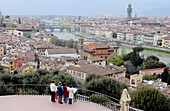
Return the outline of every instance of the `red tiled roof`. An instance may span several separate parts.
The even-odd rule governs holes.
[[[170,40],[170,35],[168,36],[163,38],[163,39]]]
[[[106,44],[102,43],[92,43],[92,44],[96,49],[99,48],[108,48],[108,46]]]
[[[157,69],[152,69],[140,70],[143,72],[150,71],[163,70],[166,68],[155,68]]]

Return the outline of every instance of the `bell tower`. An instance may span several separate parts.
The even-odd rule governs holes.
[[[84,54],[83,56],[83,51],[84,39],[83,38],[79,38],[79,40],[78,51],[80,55],[81,60],[82,58],[83,60]]]

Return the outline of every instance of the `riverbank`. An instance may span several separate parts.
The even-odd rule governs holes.
[[[166,53],[170,54],[170,49],[161,48],[157,47],[147,46],[140,46],[144,48],[144,50],[149,50],[153,51]],[[132,48],[137,47],[139,46],[126,44],[121,43],[122,46],[127,46]]]

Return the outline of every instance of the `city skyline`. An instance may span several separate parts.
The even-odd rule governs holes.
[[[137,0],[139,1],[131,0],[118,0],[120,1],[112,0],[91,0],[93,1],[88,0],[84,1],[76,0],[64,0],[66,1],[58,0],[35,0],[37,1],[31,0],[28,1],[24,0],[4,0],[6,1],[1,1],[0,8],[1,6],[0,10],[6,15],[8,14],[13,15],[103,15],[107,14],[118,15],[122,15],[126,16],[127,14],[127,10],[126,12],[129,3],[133,4],[132,5],[133,10],[132,15],[134,16],[135,14],[140,15],[150,16],[155,15],[164,15],[169,16],[170,14],[168,11],[170,8],[168,5],[170,2],[169,0],[163,0],[165,1],[157,0]]]

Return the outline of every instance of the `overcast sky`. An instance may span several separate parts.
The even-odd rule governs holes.
[[[170,0],[0,0],[0,10],[4,13],[2,14],[22,15],[102,15],[106,14],[121,15],[126,15],[127,7],[128,3],[132,4],[133,11],[133,15],[137,14],[140,15],[166,15],[170,16]]]

